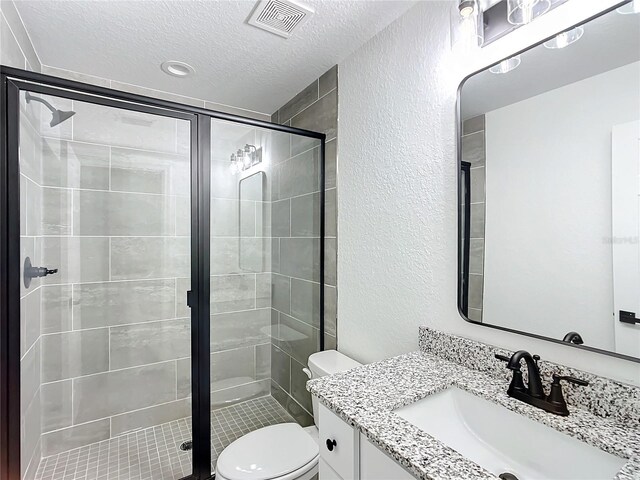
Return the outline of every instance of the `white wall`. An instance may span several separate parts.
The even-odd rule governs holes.
[[[472,58],[463,61],[450,56],[448,2],[421,2],[339,65],[341,96],[339,106],[340,134],[338,140],[339,163],[337,180],[340,186],[338,205],[339,350],[359,360],[369,362],[417,349],[418,325],[424,325],[513,349],[524,348],[550,360],[640,384],[640,366],[634,363],[466,323],[457,312],[457,188],[455,138],[455,104],[457,87],[465,75],[511,54],[530,44],[591,16],[606,6],[616,4],[611,0],[573,0],[493,44]]]
[[[484,322],[561,339],[568,331],[578,331],[588,345],[614,351],[613,292],[611,230],[612,207],[611,200],[611,134],[613,126],[638,119],[640,100],[640,63],[634,63],[486,113],[486,203],[484,313]]]

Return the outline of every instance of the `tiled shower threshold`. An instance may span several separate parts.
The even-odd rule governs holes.
[[[175,480],[191,474],[191,451],[180,451],[180,446],[183,442],[191,440],[191,417],[190,417],[143,429],[48,457],[42,459],[36,473],[36,480],[87,480],[91,479],[120,480]],[[212,472],[215,467],[217,458],[224,448],[236,439],[249,432],[268,425],[294,421],[290,414],[271,396],[266,396],[212,411],[211,427],[212,453]]]

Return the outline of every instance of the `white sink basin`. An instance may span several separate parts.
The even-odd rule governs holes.
[[[579,480],[612,479],[627,461],[607,453],[498,405],[457,388],[452,387],[393,412],[495,475],[511,473],[520,480],[535,479],[574,479]]]

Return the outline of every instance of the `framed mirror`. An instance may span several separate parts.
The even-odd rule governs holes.
[[[628,2],[466,78],[459,88],[458,110],[459,216],[459,310],[467,321],[617,356],[640,363],[640,10],[638,2]]]

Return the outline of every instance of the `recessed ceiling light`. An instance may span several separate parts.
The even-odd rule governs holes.
[[[191,75],[195,73],[195,69],[191,66],[186,63],[178,61],[166,61],[161,64],[161,69],[166,73],[172,76],[183,78]]]
[[[489,69],[491,73],[496,74],[504,74],[509,72],[515,69],[520,65],[521,61],[520,55],[516,55],[516,56],[506,59],[494,66]]]

